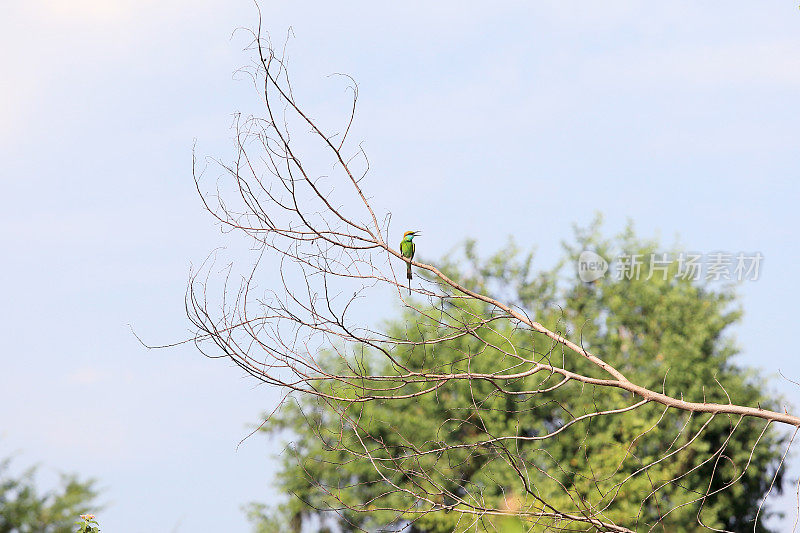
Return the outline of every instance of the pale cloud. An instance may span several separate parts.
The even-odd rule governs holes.
[[[800,83],[800,40],[777,42],[733,44],[702,44],[653,49],[632,47],[620,52],[598,55],[583,65],[583,73],[588,79],[613,81],[616,85],[621,81],[638,86],[656,84],[666,84],[689,88],[740,85],[774,86],[778,88],[797,87]]]
[[[88,24],[129,22],[145,15],[155,7],[162,6],[168,7],[177,4],[184,5],[189,3],[184,1],[160,2],[153,0],[37,0],[27,3],[27,11],[43,21],[59,24]]]
[[[108,372],[102,371],[94,367],[84,367],[68,374],[66,379],[69,384],[80,385],[90,385],[105,381],[111,377]]]
[[[102,83],[103,79],[97,79],[98,65],[107,65],[111,68],[131,68],[130,63],[145,54],[156,55],[159,48],[172,47],[185,36],[187,26],[213,24],[215,16],[225,5],[214,0],[169,0],[161,2],[154,0],[33,0],[10,5],[0,23],[0,46],[6,51],[0,59],[0,68],[8,75],[0,76],[0,142],[8,146],[29,133],[28,123],[43,118],[36,114],[53,100],[53,93],[84,71],[91,82]]]
[[[132,2],[96,0],[46,0],[38,2],[34,2],[33,6],[38,15],[63,20],[81,21],[91,23],[114,21],[131,15],[134,6]]]

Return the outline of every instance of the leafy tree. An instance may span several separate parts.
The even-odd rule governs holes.
[[[75,522],[79,515],[98,508],[94,501],[98,494],[95,480],[82,481],[73,475],[62,474],[58,488],[48,492],[39,492],[35,485],[36,466],[30,468],[17,477],[10,473],[10,459],[0,461],[0,533],[72,533],[75,529]]]
[[[346,531],[381,528],[430,533],[466,530],[537,531],[569,526],[556,518],[519,519],[465,514],[458,507],[419,514],[417,494],[437,494],[445,508],[451,495],[481,499],[483,508],[548,510],[548,505],[574,515],[601,510],[606,520],[635,530],[696,531],[703,526],[732,531],[751,530],[766,490],[779,491],[784,480],[779,465],[786,436],[762,419],[684,412],[650,402],[629,411],[596,415],[639,400],[624,390],[561,381],[561,376],[534,374],[506,384],[502,392],[490,379],[452,380],[432,393],[402,400],[347,403],[304,394],[285,404],[263,430],[292,439],[277,478],[278,487],[293,497],[271,514],[256,506],[250,516],[255,524],[277,523],[298,532],[304,522]],[[678,263],[672,262],[665,273],[643,267],[637,280],[608,275],[590,284],[579,281],[571,269],[582,250],[592,250],[607,258],[631,253],[647,257],[661,250],[657,242],[638,239],[630,228],[613,240],[602,239],[597,224],[578,233],[574,245],[566,245],[563,260],[555,269],[534,273],[531,254],[523,255],[512,243],[486,260],[478,256],[474,242],[466,243],[463,261],[443,260],[443,273],[470,289],[515,304],[550,330],[568,334],[638,384],[682,399],[775,408],[777,403],[758,373],[735,364],[737,349],[728,332],[741,316],[733,286],[715,287],[678,276]],[[464,336],[429,346],[421,342],[444,332],[443,323],[465,323],[473,316],[490,316],[492,308],[474,299],[428,307],[422,314],[407,312],[389,324],[388,334],[417,342],[396,355],[399,365],[414,369],[436,368],[438,372],[490,372],[513,366],[498,346],[524,352],[585,375],[599,375],[592,362],[567,357],[557,342],[512,327],[508,321],[482,325],[479,337]],[[390,374],[399,368],[365,346],[351,357],[366,375]],[[372,456],[397,467],[379,476],[355,433],[342,430],[349,424],[359,424],[381,446]],[[347,398],[347,385],[327,383],[319,390]],[[501,435],[538,437],[542,440],[491,440]],[[343,361],[332,355],[328,359],[332,374]],[[755,530],[765,531],[763,509]],[[487,443],[476,447],[452,447],[461,443]],[[546,395],[528,392],[552,388]],[[586,523],[571,526],[592,530]],[[364,513],[363,502],[372,502]]]

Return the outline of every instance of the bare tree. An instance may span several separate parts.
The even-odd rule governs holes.
[[[363,184],[370,165],[363,150],[349,139],[358,100],[357,86],[351,82],[352,106],[340,131],[327,131],[296,101],[284,56],[259,29],[253,33],[254,65],[242,71],[250,75],[265,105],[265,117],[236,116],[235,156],[231,162],[216,161],[226,176],[211,193],[205,189],[201,170],[195,165],[196,186],[206,208],[226,230],[246,236],[260,257],[237,286],[225,276],[221,302],[209,295],[217,273],[209,267],[206,277],[193,276],[187,294],[187,312],[197,330],[194,342],[208,356],[229,358],[256,379],[281,389],[287,395],[311,395],[340,415],[340,438],[327,440],[346,457],[368,461],[384,487],[379,496],[365,501],[339,500],[339,508],[368,513],[394,511],[399,525],[430,513],[449,509],[475,521],[487,517],[511,515],[550,528],[633,532],[636,519],[625,525],[608,518],[616,497],[632,477],[647,477],[651,468],[692,452],[693,469],[725,460],[724,448],[744,418],[764,420],[763,433],[774,423],[800,428],[800,417],[755,406],[707,402],[702,398],[674,397],[630,380],[601,353],[590,353],[581,343],[534,320],[525,309],[470,287],[432,264],[412,260],[417,276],[406,293],[406,260],[389,240],[391,215],[376,211]],[[616,406],[560,418],[549,433],[530,435],[513,432],[479,440],[419,442],[414,434],[398,435],[404,445],[389,444],[374,423],[363,420],[363,404],[399,402],[439,393],[454,382],[489,384],[498,397],[548,398],[566,387],[604,391]],[[544,442],[589,419],[634,415],[645,406],[658,406],[665,412],[680,412],[704,419],[694,434],[683,433],[689,424],[677,428],[676,440],[667,452],[630,473],[622,472],[598,504],[576,501],[569,487],[556,480],[557,466],[535,468],[515,455],[520,443]],[[519,494],[525,495],[525,505],[487,505],[478,488],[462,484],[454,491],[421,466],[426,457],[441,457],[457,450],[463,458],[492,454],[516,473]],[[420,338],[358,324],[350,319],[354,309],[370,305],[370,296],[389,291],[411,316],[435,326],[436,336]],[[398,353],[408,349],[429,350],[462,338],[474,339],[484,347],[479,353],[465,354],[465,370],[456,372],[433,364],[409,365]],[[716,417],[729,417],[731,430],[720,446],[697,457],[691,446]],[[257,289],[258,267],[263,256],[278,258],[279,269],[271,274],[282,284],[275,290]],[[537,478],[553,481],[575,503],[565,510],[537,488]],[[486,412],[476,397],[463,397],[466,414],[460,423],[479,423]],[[729,489],[737,478],[720,487],[711,484],[690,503],[704,502],[716,491]],[[365,350],[377,355],[383,365],[366,365],[356,354]],[[409,505],[385,505],[388,496],[400,494]],[[665,516],[684,503],[667,502],[658,514]],[[478,359],[491,360],[491,371],[476,371]],[[651,494],[641,494],[642,504],[660,489],[655,482]],[[652,428],[645,428],[628,443],[632,445]],[[335,500],[338,492],[322,487]],[[679,476],[664,483],[681,483]],[[741,478],[749,465],[741,465]]]

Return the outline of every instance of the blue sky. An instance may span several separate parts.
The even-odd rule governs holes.
[[[800,362],[793,340],[800,290],[797,283],[800,161],[800,13],[795,2],[552,2],[506,2],[488,8],[478,2],[328,3],[262,2],[265,28],[281,37],[291,25],[295,35],[289,47],[296,90],[321,118],[333,117],[347,95],[329,73],[346,72],[360,83],[360,107],[355,135],[363,141],[373,167],[366,185],[378,208],[393,211],[393,226],[425,229],[418,249],[431,259],[473,236],[487,253],[512,235],[521,246],[538,248],[537,264],[549,268],[575,223],[585,224],[602,211],[610,234],[632,219],[639,233],[699,251],[759,251],[765,256],[761,280],[741,286],[745,317],[734,333],[743,349],[739,362],[800,379]],[[259,112],[257,95],[234,70],[249,62],[244,34],[232,30],[256,24],[256,11],[250,1],[35,0],[5,6],[0,31],[2,78],[0,82],[0,176],[4,200],[0,218],[4,296],[0,308],[4,353],[0,370],[0,455],[19,450],[19,466],[41,461],[45,485],[59,469],[100,478],[109,507],[99,517],[108,531],[247,531],[239,505],[276,496],[269,487],[275,443],[259,437],[235,447],[279,396],[224,362],[207,360],[189,348],[154,352],[141,349],[126,324],[153,342],[172,341],[186,332],[182,301],[189,269],[224,241],[197,199],[191,178],[191,151],[195,138],[201,155],[229,155],[232,112]],[[800,406],[800,391],[777,379],[773,385]],[[414,205],[396,203],[399,192],[414,191]]]

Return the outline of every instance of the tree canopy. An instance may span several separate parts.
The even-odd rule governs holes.
[[[81,480],[75,475],[61,474],[59,486],[53,490],[42,492],[37,489],[35,482],[36,467],[29,468],[19,475],[12,475],[10,458],[0,461],[0,533],[72,533],[75,529],[75,523],[80,515],[98,508],[95,502],[98,493],[95,480]]]
[[[595,530],[589,521],[570,523],[564,516],[602,516],[605,521],[635,530],[694,531],[701,527],[733,531],[751,529],[758,513],[757,531],[763,531],[769,504],[759,509],[765,494],[780,491],[784,479],[779,466],[788,437],[768,421],[755,418],[681,411],[635,398],[627,391],[567,380],[555,373],[527,375],[498,387],[491,379],[446,380],[432,393],[391,401],[347,402],[349,383],[324,382],[319,391],[335,393],[336,401],[317,395],[300,395],[285,403],[262,430],[289,440],[276,481],[279,488],[292,497],[269,513],[261,506],[251,507],[253,523],[300,530],[303,523],[346,531],[381,528],[414,532],[486,531]],[[741,317],[734,287],[677,277],[678,264],[671,262],[663,276],[645,270],[633,280],[607,275],[591,283],[581,282],[572,270],[580,252],[589,249],[608,259],[622,253],[648,255],[662,251],[658,242],[639,239],[630,228],[614,239],[603,239],[596,225],[579,231],[556,268],[537,272],[532,257],[511,244],[485,259],[478,254],[475,242],[466,243],[461,261],[449,257],[438,263],[442,272],[469,289],[513,304],[550,330],[574,338],[638,384],[676,398],[774,408],[778,405],[761,375],[738,364],[730,329]],[[591,361],[567,356],[561,344],[507,321],[481,323],[479,334],[428,344],[424,341],[447,335],[446,323],[463,325],[476,316],[492,316],[493,308],[477,300],[467,299],[428,304],[422,313],[405,310],[388,324],[388,335],[409,340],[408,349],[393,351],[394,362],[367,345],[355,348],[343,361],[340,353],[327,355],[327,365],[357,365],[365,376],[399,373],[400,367],[424,372],[489,374],[502,367],[509,374],[527,367],[510,359],[509,353],[525,354],[587,376],[599,375]],[[456,502],[474,498],[477,507],[538,512],[522,520],[499,515],[466,513]],[[417,495],[427,494],[440,505],[428,513]],[[420,391],[430,386],[422,380],[414,386]]]

